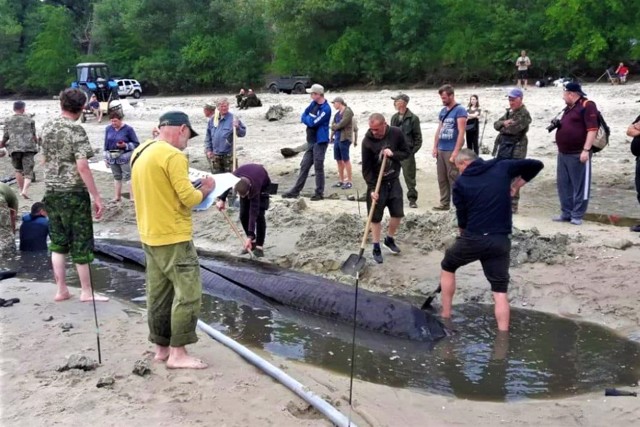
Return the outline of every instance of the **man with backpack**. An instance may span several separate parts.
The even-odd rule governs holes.
[[[591,177],[591,164],[592,148],[600,125],[598,109],[593,101],[588,100],[579,83],[568,83],[565,88],[563,98],[566,104],[562,117],[559,121],[555,139],[558,148],[557,169],[557,187],[561,210],[560,216],[553,218],[554,221],[563,222],[569,222],[575,225],[581,225],[583,217],[587,210],[590,193]]]

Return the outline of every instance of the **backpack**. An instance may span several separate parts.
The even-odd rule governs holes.
[[[592,145],[592,152],[597,153],[603,150],[609,143],[610,129],[599,110],[597,110],[598,128],[595,139]],[[591,101],[585,99],[582,104],[584,109],[585,104]],[[583,110],[583,116],[585,111]]]

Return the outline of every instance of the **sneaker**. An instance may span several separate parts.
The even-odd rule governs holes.
[[[450,207],[448,206],[444,206],[440,205],[440,206],[433,207],[432,209],[436,211],[446,211],[450,210]]]
[[[417,202],[412,200],[412,201],[409,202],[409,207],[412,208],[418,208]]]
[[[630,227],[630,231],[635,232],[640,232],[640,224]]]
[[[311,197],[310,198],[311,201],[319,201],[324,200],[324,197],[321,195],[316,194]]]
[[[353,186],[351,182],[344,182],[346,183],[342,184],[341,189],[346,190],[351,189]]]
[[[396,246],[394,238],[388,236],[386,236],[382,244],[394,254],[398,254],[402,251]]]
[[[552,221],[557,222],[570,222],[571,220],[572,219],[561,216],[557,216],[559,217],[554,217],[553,216]]]
[[[253,249],[253,255],[257,258],[265,257],[264,256],[264,250],[261,248],[257,248]]]
[[[332,185],[332,188],[342,188],[343,184],[341,181],[339,181]]]
[[[298,198],[299,196],[292,193],[285,193],[280,196],[284,199],[291,199]]]
[[[381,249],[378,249],[374,248],[372,253],[374,261],[379,264],[382,264],[383,262],[383,258]]]
[[[571,224],[576,225],[582,225],[583,221],[580,219],[571,219],[570,222]]]

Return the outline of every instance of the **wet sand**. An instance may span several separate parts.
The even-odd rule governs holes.
[[[638,335],[640,327],[637,259],[640,255],[638,235],[625,228],[590,221],[579,227],[550,222],[549,218],[558,211],[555,189],[555,146],[544,128],[562,105],[560,88],[530,88],[523,99],[534,119],[529,135],[529,156],[543,160],[546,166],[540,177],[523,189],[520,211],[513,224],[524,232],[514,253],[510,299],[513,304],[607,325],[624,335]],[[385,425],[477,425],[496,425],[516,423],[527,425],[603,425],[613,420],[633,424],[640,407],[634,398],[606,398],[596,394],[554,401],[531,401],[505,404],[473,402],[360,383],[355,393],[362,424]],[[339,265],[351,253],[357,252],[367,207],[346,200],[346,195],[364,191],[357,149],[353,151],[355,189],[349,192],[328,188],[337,178],[331,150],[326,154],[327,194],[337,193],[338,200],[293,202],[274,197],[268,216],[269,227],[265,261],[349,282],[353,279],[340,276]],[[416,296],[432,290],[437,284],[443,248],[455,237],[454,215],[434,214],[427,209],[437,203],[435,161],[429,156],[440,105],[436,90],[405,90],[412,98],[409,106],[421,119],[425,143],[418,155],[419,210],[410,210],[397,239],[403,251],[397,258],[386,253],[383,266],[370,265],[360,283],[370,290]],[[94,348],[90,312],[76,300],[71,303],[85,309],[83,344],[73,343],[59,333],[37,333],[41,314],[25,313],[29,320],[13,315],[20,306],[2,311],[2,417],[12,425],[29,424],[63,422],[67,412],[33,410],[54,399],[40,383],[44,371],[51,375],[53,366],[62,362],[67,354]],[[629,123],[639,114],[640,84],[632,83],[625,86],[585,85],[584,90],[595,100],[612,129],[611,145],[594,159],[594,195],[590,212],[640,217],[633,189],[634,161],[624,134]],[[239,162],[262,162],[283,193],[296,177],[300,158],[283,159],[278,149],[297,146],[304,140],[304,128],[299,122],[299,112],[308,104],[308,96],[262,95],[264,107],[240,112],[249,129],[247,137],[239,140]],[[196,129],[204,130],[201,105],[213,96],[149,98],[126,110],[126,122],[135,128],[141,139],[148,137],[161,112],[178,107],[190,114]],[[128,372],[134,360],[149,348],[144,320],[132,321],[123,314],[102,317],[105,327],[120,331],[119,353],[129,361],[122,368],[117,360],[110,361],[115,372]],[[212,210],[194,214],[196,244],[201,248],[239,253],[240,245],[220,214]],[[238,371],[232,370],[234,360],[225,358],[204,374],[170,373],[140,393],[153,394],[158,405],[171,395],[171,382],[186,377],[193,380],[197,390],[220,371],[229,383],[242,379],[244,362],[238,360]],[[95,224],[96,237],[137,239],[132,203],[126,200],[119,204],[109,202],[104,219]],[[281,361],[300,381],[344,404],[349,379],[296,363]],[[282,388],[269,394],[256,387],[247,389],[243,397],[257,403],[265,401],[265,418],[250,420],[256,425],[301,425],[298,418],[279,420],[283,407],[295,397]],[[356,113],[363,136],[367,115],[377,110],[391,117],[393,91],[340,92]],[[481,105],[490,111],[483,142],[491,147],[496,134],[491,125],[507,105],[504,87],[465,88],[458,90],[458,102],[464,102],[472,92],[479,94]],[[244,425],[243,419],[230,418],[234,408],[247,407],[232,400],[204,416],[189,407],[207,401],[207,389],[176,412],[186,425],[213,419],[227,425]],[[478,264],[461,269],[455,303],[467,301],[491,302],[491,293]],[[113,426],[108,417],[131,416],[148,403],[134,403],[134,409],[123,409],[124,399],[94,401],[96,410],[110,410],[99,422]],[[28,101],[27,110],[34,112],[38,129],[58,112],[56,101]],[[201,136],[193,140],[188,152],[193,167],[206,169]],[[263,117],[270,104],[292,106],[294,111],[278,122],[268,122]],[[105,125],[89,121],[85,126],[95,148],[101,148]],[[110,174],[94,173],[104,200],[112,197],[113,188]],[[197,355],[219,357],[220,346],[204,339],[194,349]],[[24,350],[8,349],[7,344],[34,348],[40,356],[26,362],[17,356]],[[5,395],[4,389],[22,381],[34,392],[25,400],[19,390]],[[79,395],[68,378],[57,382],[61,394]],[[32,190],[32,201],[42,197],[44,190],[40,172]],[[0,159],[0,177],[12,173],[8,159]],[[10,112],[11,101],[0,101],[0,118]],[[31,302],[49,306],[48,295],[41,293]],[[94,390],[97,377],[92,376],[82,386]],[[14,374],[17,364],[16,358],[24,365],[21,375]],[[30,204],[21,202],[20,212],[27,212]],[[253,380],[272,382],[256,373]],[[16,288],[19,296],[32,290]],[[305,191],[312,193],[312,176]],[[202,403],[203,411],[209,410],[211,405]],[[10,403],[4,396],[17,396]],[[45,341],[56,353],[44,348]],[[220,390],[211,394],[224,398]]]

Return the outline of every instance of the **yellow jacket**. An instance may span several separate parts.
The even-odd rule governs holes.
[[[202,193],[194,188],[188,177],[188,159],[180,150],[172,146],[168,142],[159,140],[154,142],[150,140],[140,145],[132,154],[132,161],[136,159],[132,168],[131,179],[131,186],[135,201],[135,207],[138,229],[142,243],[152,246],[163,246],[192,240],[192,219],[191,214],[192,208],[198,205],[203,199]],[[144,152],[138,155],[144,148]]]

